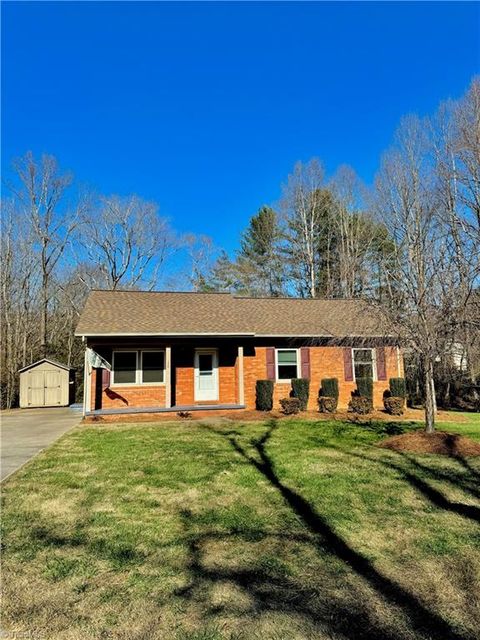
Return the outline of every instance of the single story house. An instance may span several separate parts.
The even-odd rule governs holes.
[[[403,376],[403,360],[397,341],[384,330],[378,312],[363,300],[354,299],[248,298],[224,293],[113,291],[96,290],[90,293],[75,334],[81,336],[87,348],[86,352],[84,414],[89,415],[210,409],[255,409],[256,380],[271,378],[274,382],[274,406],[278,408],[280,399],[289,396],[292,378],[310,378],[310,409],[317,409],[317,398],[322,378],[337,377],[339,382],[339,408],[346,408],[358,376],[372,375],[374,382],[374,405],[380,408],[389,377]]]

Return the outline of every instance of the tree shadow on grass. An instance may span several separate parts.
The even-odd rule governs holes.
[[[375,610],[364,605],[365,595],[360,594],[351,584],[343,599],[321,581],[317,587],[307,586],[305,582],[288,575],[274,567],[268,569],[256,563],[234,568],[219,566],[216,562],[209,566],[205,559],[205,546],[215,541],[240,543],[241,535],[214,531],[198,533],[192,533],[197,524],[195,517],[189,510],[182,510],[181,515],[186,532],[184,542],[188,550],[188,569],[191,582],[185,587],[177,590],[176,595],[189,600],[201,607],[204,622],[211,622],[210,618],[225,614],[229,616],[234,615],[241,619],[244,615],[250,621],[264,613],[272,612],[292,616],[297,624],[300,617],[318,633],[322,630],[329,638],[334,632],[336,637],[352,640],[396,640],[399,636],[375,618]],[[211,604],[209,591],[212,586],[233,584],[247,596],[250,604],[247,610],[241,604]],[[282,543],[316,544],[315,536],[296,535],[265,532],[263,538],[274,539]]]
[[[376,591],[379,596],[391,606],[395,607],[403,613],[416,637],[448,638],[452,640],[464,640],[469,637],[458,632],[446,621],[437,614],[429,609],[416,597],[400,585],[377,570],[368,559],[354,549],[331,527],[326,518],[316,511],[312,505],[297,492],[286,485],[279,477],[273,461],[267,452],[266,447],[274,431],[277,427],[276,421],[272,419],[261,439],[250,441],[257,456],[250,455],[245,448],[238,442],[238,431],[222,431],[207,427],[214,433],[226,438],[234,451],[257,470],[279,493],[287,504],[313,536],[313,545],[323,554],[328,553],[340,560]],[[383,629],[375,628],[369,619],[368,632],[362,636],[361,627],[356,626],[363,617],[365,625],[369,617],[368,612],[360,606],[355,613],[356,621],[351,621],[354,630],[349,635],[348,628],[331,628],[350,638],[389,638],[388,633]],[[192,575],[198,579],[207,578],[214,579],[222,577],[219,571],[210,572],[203,567],[200,560],[199,541],[193,540],[190,550]],[[259,593],[255,593],[255,577],[245,570],[232,575],[231,571],[226,572],[222,579],[235,580],[238,584],[252,593],[256,600],[261,599]],[[267,594],[270,607],[277,594]],[[275,608],[281,609],[286,605],[280,601]],[[310,617],[315,618],[315,614],[311,612]],[[308,611],[299,611],[305,615]],[[293,589],[298,591],[298,585]],[[390,637],[399,637],[394,634]]]
[[[412,455],[405,452],[401,452],[401,456],[414,468],[432,478],[449,484],[460,489],[465,492],[470,494],[476,498],[480,498],[480,490],[478,476],[476,472],[470,465],[466,459],[455,454],[449,457],[459,463],[464,469],[463,473],[452,469],[444,470],[437,468],[433,468],[421,462]]]
[[[398,471],[407,482],[433,505],[445,510],[476,522],[480,522],[480,507],[450,500],[439,490],[433,487],[421,477],[413,472],[414,468],[437,480],[446,481],[471,494],[478,498],[477,490],[458,476],[453,478],[446,473],[427,466],[417,461],[411,456],[403,452],[395,452],[395,454],[408,463],[410,467],[394,462],[390,456],[388,461],[369,456],[363,453],[356,453],[339,448],[334,445],[330,445],[331,448],[351,457],[368,461],[381,466]]]
[[[453,439],[452,440],[448,439],[446,443],[450,450],[450,457],[454,459],[474,478],[478,481],[480,478],[480,471],[474,468],[467,459],[466,457],[459,455],[455,448],[455,443]]]

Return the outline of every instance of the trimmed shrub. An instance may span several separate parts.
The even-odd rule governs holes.
[[[298,398],[300,402],[300,410],[304,412],[307,408],[309,396],[310,380],[302,378],[298,378],[296,379],[292,379],[291,383],[292,387],[292,398]]]
[[[392,396],[384,398],[384,407],[387,413],[391,415],[403,415],[404,411],[404,407],[405,401],[403,397]]]
[[[334,397],[322,396],[321,394],[318,398],[319,411],[323,413],[335,413],[337,407],[338,399]]]
[[[355,414],[360,415],[366,415],[372,411],[372,402],[370,398],[363,396],[356,395],[351,397],[348,407],[348,411]]]
[[[271,411],[273,407],[273,395],[274,385],[273,380],[256,380],[256,409],[260,411]]]
[[[372,402],[373,398],[373,379],[370,377],[360,377],[356,379],[357,389],[357,396],[369,398]]]
[[[328,397],[338,397],[339,393],[338,378],[327,378],[321,380],[321,384],[320,395]]]
[[[284,414],[288,415],[295,414],[299,413],[300,409],[300,399],[293,397],[287,398],[280,399],[280,404],[282,408]]]
[[[406,383],[404,378],[399,377],[397,378],[389,378],[389,384],[391,396],[399,398],[406,398],[407,394],[406,387]]]
[[[329,378],[327,379],[322,379],[319,394],[318,403],[320,412],[329,413],[333,413],[337,410],[339,393],[338,380],[337,378]]]
[[[319,395],[324,397],[335,398],[338,405],[339,389],[337,378],[329,378],[327,379],[321,379],[321,385]]]

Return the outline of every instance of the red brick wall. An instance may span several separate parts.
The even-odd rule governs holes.
[[[351,397],[351,393],[356,387],[355,383],[345,381],[343,357],[343,351],[341,347],[310,347],[310,395],[308,409],[317,409],[317,398],[322,378],[337,377],[339,384],[339,408],[346,408]],[[248,409],[255,408],[255,389],[256,379],[266,379],[266,347],[256,347],[254,354],[246,356],[244,360],[245,380],[245,398]],[[398,376],[397,347],[385,347],[386,367],[386,381],[374,381],[374,405],[379,408],[383,407],[383,391],[388,388],[388,378]],[[274,390],[274,408],[279,408],[279,400],[284,397],[288,397],[291,388],[289,383],[275,383]],[[400,357],[400,375],[403,375],[403,361]]]
[[[147,386],[114,386],[102,393],[102,408],[144,407],[165,407],[166,390],[165,385]]]
[[[309,409],[317,410],[317,398],[322,378],[337,377],[339,382],[339,408],[346,408],[351,397],[351,393],[356,387],[355,383],[345,381],[342,347],[321,346],[323,347],[310,347],[310,369],[311,375]],[[91,383],[91,408],[152,407],[165,407],[166,391],[165,385],[151,386],[135,386],[113,387],[100,393],[101,407],[95,406],[96,388],[96,370],[93,369]],[[237,345],[219,347],[219,404],[234,404],[239,402]],[[172,365],[174,369],[174,397],[176,405],[194,405],[194,384],[193,349],[185,350],[176,357],[172,346]],[[257,379],[266,379],[266,347],[250,347],[244,349],[244,382],[245,404],[248,409],[255,409],[255,387]],[[397,358],[397,347],[385,347],[386,367],[386,380],[374,382],[374,405],[379,408],[383,406],[383,391],[388,388],[388,378],[403,375],[403,357]],[[274,383],[274,407],[279,409],[279,400],[290,395],[290,383]],[[97,388],[97,399],[100,394]]]
[[[166,395],[166,389],[165,385],[158,385],[114,386],[101,391],[101,407],[95,405],[97,390],[97,399],[98,395],[96,379],[97,370],[93,369],[91,378],[91,409],[100,408],[105,409],[135,407],[165,407]]]
[[[175,387],[175,401],[177,405],[210,404],[234,404],[237,402],[238,394],[237,370],[236,357],[231,347],[225,347],[225,351],[220,348],[218,351],[219,363],[218,371],[219,397],[219,401],[204,402],[195,402],[194,395],[194,350],[190,350],[179,358],[173,360]],[[174,346],[171,351],[174,352]]]
[[[194,378],[193,357],[192,353],[192,362],[188,364],[183,364],[175,366],[175,401],[176,405],[194,405]]]

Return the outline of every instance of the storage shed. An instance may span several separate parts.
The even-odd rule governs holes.
[[[75,372],[72,368],[49,359],[44,358],[20,370],[20,408],[67,406],[74,401]]]

